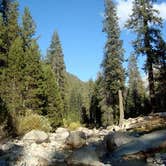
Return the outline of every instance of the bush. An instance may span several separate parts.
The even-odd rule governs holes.
[[[68,127],[70,131],[71,130],[75,130],[80,127],[81,127],[81,126],[80,122],[74,122],[70,123]]]
[[[50,132],[52,129],[51,127],[48,119],[40,115],[36,114],[29,110],[30,111],[27,111],[25,115],[19,115],[18,118],[17,116],[15,121],[16,131],[17,135],[23,135],[28,132],[34,129],[41,130],[46,132]]]
[[[81,125],[79,121],[73,122],[71,120],[67,119],[63,119],[63,123],[64,127],[68,128],[70,130],[75,130],[80,127],[81,127]]]

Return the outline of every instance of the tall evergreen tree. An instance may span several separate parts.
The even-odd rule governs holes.
[[[13,0],[0,0],[0,12],[2,15],[4,23],[8,22],[7,21],[7,15],[9,8],[9,6],[12,1]]]
[[[51,65],[43,64],[43,68],[44,78],[42,85],[43,83],[43,87],[42,89],[44,93],[43,95],[44,97],[44,102],[45,100],[43,107],[44,107],[43,114],[44,115],[48,117],[50,121],[53,128],[54,130],[57,126],[62,125],[63,119],[63,103],[61,98],[59,89],[57,84],[55,75],[50,66]]]
[[[157,110],[161,111],[165,111],[166,99],[166,91],[165,87],[166,83],[166,42],[161,38],[163,37],[161,37],[158,44],[157,54],[159,58],[159,59],[155,66],[156,72],[157,72],[156,81],[157,86],[156,87],[157,104]]]
[[[6,54],[5,43],[5,34],[6,28],[3,21],[1,14],[0,16],[0,30],[1,28],[0,33],[0,70],[6,66],[6,59],[5,52]]]
[[[6,130],[13,132],[14,130],[14,125],[13,114],[16,109],[17,109],[18,113],[20,109],[20,101],[18,95],[19,97],[20,87],[19,80],[20,78],[16,75],[20,73],[20,69],[17,64],[13,64],[11,60],[13,59],[13,62],[16,62],[20,64],[21,59],[20,56],[22,55],[22,51],[19,47],[22,43],[20,38],[19,37],[18,13],[18,3],[10,1],[11,0],[1,0],[0,3],[0,56],[0,101],[1,99],[0,105],[3,121],[7,121],[7,126]],[[13,71],[13,76],[12,74]],[[18,91],[15,90],[17,89]]]
[[[153,69],[154,65],[155,62],[158,57],[156,55],[156,46],[158,42],[158,39],[160,35],[161,18],[157,15],[159,12],[153,8],[153,4],[154,0],[134,0],[133,3],[133,7],[131,16],[126,25],[127,28],[131,29],[137,34],[137,38],[136,39],[133,43],[134,49],[135,47],[136,54],[141,54],[145,56],[146,56],[146,62],[145,67],[148,73],[149,86],[149,90],[151,102],[151,110],[155,112],[155,96],[154,77],[154,73]]]
[[[1,19],[0,20],[1,32],[0,41],[1,39],[0,46],[0,55],[1,53],[0,60],[0,66],[3,67],[7,67],[8,59],[8,55],[9,49],[13,41],[18,37],[19,33],[19,26],[17,20],[18,22],[18,3],[14,2],[10,3],[12,2],[6,0],[2,0],[2,2],[0,4],[2,10],[0,11],[0,15]],[[4,13],[5,15],[5,16],[3,15]]]
[[[66,80],[65,75],[66,70],[65,67],[64,60],[64,56],[63,54],[61,45],[58,33],[56,32],[54,32],[52,39],[51,44],[48,50],[47,58],[49,63],[50,63],[53,70],[56,76],[57,82],[60,89],[62,99],[65,100],[65,85],[66,87],[65,78]]]
[[[13,42],[20,34],[20,28],[18,22],[19,13],[18,10],[18,3],[16,2],[12,2],[14,3],[10,3],[7,15],[7,23],[6,27],[7,27],[6,29],[7,33],[6,31],[7,36],[5,37],[7,37],[6,42],[8,49]]]
[[[60,41],[59,36],[57,32],[54,32],[50,46],[48,50],[47,57],[47,61],[51,66],[54,73],[55,74],[57,83],[60,90],[60,94],[63,102],[64,107],[63,118],[65,118],[66,117],[68,113],[69,107],[67,99],[67,93],[66,88],[67,84],[66,79],[66,69],[64,61],[64,57]]]
[[[25,53],[25,68],[24,70],[25,74],[23,80],[24,78],[24,107],[28,109],[31,109],[40,113],[41,111],[40,106],[41,108],[42,103],[42,99],[40,98],[42,85],[42,81],[41,83],[43,77],[42,75],[42,71],[40,58],[40,54],[38,46],[36,42],[34,40],[31,44],[31,46]]]
[[[36,40],[34,38],[36,27],[35,23],[30,13],[29,8],[26,7],[24,10],[24,14],[22,18],[22,29],[21,33],[24,43],[24,48],[25,46],[24,51],[27,47],[27,50],[30,46],[31,48],[31,45],[32,41]]]
[[[90,113],[89,112],[90,116],[89,118],[90,124],[91,126],[100,127],[102,125],[102,121],[101,120],[102,116],[100,104],[101,99],[100,94],[101,96],[100,92],[101,88],[102,77],[100,77],[100,74],[97,79],[93,85],[93,91],[91,92],[90,105],[89,111]]]
[[[68,116],[70,117],[72,121],[80,121],[81,117],[81,113],[83,105],[83,102],[82,97],[79,91],[79,89],[75,88],[73,88],[70,95],[69,108],[70,111]]]
[[[118,90],[123,90],[124,86],[124,70],[122,66],[123,60],[123,55],[122,42],[120,39],[120,29],[118,23],[118,19],[115,5],[112,0],[105,0],[105,14],[104,27],[103,31],[106,33],[107,37],[107,41],[105,47],[105,51],[104,58],[102,63],[103,73],[103,103],[106,107],[106,112],[109,110],[109,111],[108,115],[107,113],[105,114],[106,116],[104,117],[109,118],[105,121],[110,121],[111,118],[109,117],[112,113],[113,117],[113,121],[117,123],[118,121],[119,108],[118,103]]]
[[[24,74],[23,78],[24,82],[23,99],[23,105],[25,109],[30,109],[35,110],[41,112],[41,109],[42,101],[40,97],[41,93],[42,93],[41,89],[42,83],[41,84],[42,78],[42,70],[40,58],[40,54],[39,47],[38,47],[36,39],[34,38],[35,32],[35,24],[31,16],[30,12],[28,8],[25,8],[23,18],[22,16],[22,21],[21,36],[23,41],[24,59]]]
[[[132,54],[129,59],[128,72],[129,79],[128,84],[128,88],[126,98],[126,113],[125,111],[126,117],[136,117],[140,115],[140,114],[144,114],[147,112],[144,112],[145,96],[146,96],[145,92],[145,88],[138,69],[137,62],[136,58],[134,54]]]
[[[7,101],[7,105],[10,111],[12,111],[13,114],[18,113],[22,110],[22,98],[21,94],[23,82],[22,83],[23,70],[22,70],[24,59],[23,60],[24,54],[24,52],[22,48],[22,39],[19,37],[17,37],[12,44],[9,50],[9,54],[8,65],[9,66],[7,70],[7,86],[6,90],[7,90],[5,97],[6,101]]]
[[[15,2],[9,4],[8,9],[5,13],[7,16],[7,22],[4,23],[2,16],[1,15],[0,23],[1,29],[2,27],[0,34],[0,60],[1,64],[0,73],[0,90],[1,98],[5,101],[3,102],[7,103],[7,101],[9,93],[9,88],[10,80],[11,82],[9,75],[12,74],[8,72],[12,71],[9,69],[13,67],[9,65],[9,59],[14,55],[11,55],[11,49],[16,46],[19,42],[15,43],[17,38],[18,41],[19,32],[18,17],[18,4]],[[15,46],[13,46],[14,44]],[[15,55],[16,57],[16,54]]]

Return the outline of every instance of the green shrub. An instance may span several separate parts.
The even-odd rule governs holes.
[[[63,119],[63,123],[64,127],[68,128],[70,130],[75,130],[80,127],[81,127],[81,125],[79,121],[73,122],[69,119]]]
[[[18,118],[17,116],[15,121],[16,131],[17,135],[22,135],[34,129],[36,129],[41,130],[47,132],[51,131],[52,129],[51,127],[48,119],[40,115],[36,114],[31,111],[27,111],[25,115],[19,115]]]
[[[70,123],[68,127],[70,131],[71,130],[75,130],[80,127],[81,127],[81,126],[80,122],[74,122]]]

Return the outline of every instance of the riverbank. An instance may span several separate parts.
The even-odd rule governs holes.
[[[3,166],[9,165],[22,166],[45,166],[49,165],[64,166],[72,165],[95,166],[126,165],[130,166],[134,164],[136,166],[147,164],[152,165],[159,165],[164,166],[166,159],[166,137],[165,120],[166,116],[163,112],[145,117],[140,117],[133,119],[129,119],[124,121],[123,126],[110,126],[105,129],[102,128],[98,129],[91,129],[80,127],[74,131],[70,131],[65,128],[59,128],[53,133],[47,133],[37,130],[33,130],[22,137],[13,139],[8,138],[0,142],[0,165]]]

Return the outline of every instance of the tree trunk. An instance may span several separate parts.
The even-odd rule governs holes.
[[[153,51],[152,47],[150,43],[150,36],[149,34],[150,32],[148,28],[146,30],[144,41],[146,49],[147,60],[147,64],[145,65],[147,65],[148,73],[149,89],[150,102],[151,108],[150,107],[152,114],[155,110],[155,95],[154,82],[153,67],[154,60],[153,59]],[[148,27],[148,21],[146,20],[144,20],[144,26],[147,27]]]
[[[123,102],[122,91],[120,90],[118,91],[119,99],[119,106],[120,114],[119,125],[122,126],[124,117],[124,111]]]
[[[148,63],[148,74],[149,88],[150,101],[151,103],[150,102],[151,106],[151,111],[154,112],[155,112],[155,104],[156,106],[155,96],[154,83],[153,68],[152,63]]]

